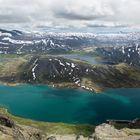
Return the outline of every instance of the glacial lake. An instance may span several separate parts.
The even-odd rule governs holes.
[[[104,122],[107,119],[132,119],[140,117],[140,88],[136,89],[111,89],[101,94],[94,94],[90,92],[79,89],[59,89],[53,88],[43,85],[26,85],[10,86],[0,85],[0,106],[8,109],[10,113],[22,117],[29,118],[35,120],[53,122],[75,123],[80,124],[96,124]]]
[[[95,64],[108,64],[113,65],[113,63],[109,62],[106,60],[107,61],[103,60],[97,60],[97,58],[92,56],[86,55],[71,54],[70,54],[65,54],[67,55],[60,55],[61,57],[72,60],[76,59],[74,60],[79,60],[85,62],[87,62],[92,65]]]
[[[68,59],[73,60],[74,59],[79,60],[84,62],[88,62],[90,64],[102,64],[102,62],[96,60],[96,58],[91,56],[85,55],[71,54],[67,54],[65,55],[61,55],[62,57]]]

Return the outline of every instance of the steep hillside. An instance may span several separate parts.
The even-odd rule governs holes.
[[[126,63],[132,66],[139,67],[140,67],[140,45],[136,44],[131,44],[133,45],[126,46],[122,46],[115,48],[117,47],[107,47],[97,48],[96,51],[108,61],[114,63]]]
[[[0,79],[2,82],[15,83],[20,83],[41,84],[46,84],[57,87],[83,88],[87,90],[98,92],[100,92],[105,89],[108,88],[134,87],[140,87],[140,69],[135,68],[123,63],[122,64],[114,65],[92,65],[78,61],[74,61],[66,59],[60,57],[46,56],[33,56],[35,57],[30,56],[30,60],[28,57],[28,60],[22,59],[18,62],[17,60],[9,62],[1,68],[1,72]],[[7,64],[9,67],[9,63],[11,63],[11,67],[13,67],[12,69],[8,69],[7,73],[3,75],[3,68],[6,73]]]

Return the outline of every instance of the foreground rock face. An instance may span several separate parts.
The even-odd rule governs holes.
[[[0,119],[0,140],[45,140],[46,134],[43,132],[39,130],[32,127],[31,127],[17,124],[16,125],[14,121],[9,118],[5,116],[2,116],[1,114]]]
[[[139,140],[140,138],[140,129],[132,129],[124,128],[119,130],[115,128],[115,127],[108,124],[103,124],[98,126],[97,126],[95,130],[95,133],[93,134],[94,140]]]
[[[83,135],[69,134],[62,135],[54,134],[49,134],[44,130],[37,129],[37,128],[25,125],[17,124],[19,123],[15,122],[8,117],[3,115],[0,115],[0,140],[139,140],[140,138],[140,129],[134,129],[124,128],[119,130],[115,128],[115,127],[108,124],[102,124],[98,126],[95,128],[95,132],[91,135],[87,137],[81,136]]]
[[[81,135],[70,134],[62,135],[49,134],[44,130],[37,129],[37,128],[25,125],[17,124],[19,123],[15,122],[10,118],[6,116],[2,115],[0,115],[0,140],[88,140],[88,137],[84,137]],[[93,140],[92,138],[91,140]]]

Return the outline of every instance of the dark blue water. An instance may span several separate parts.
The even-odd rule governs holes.
[[[21,85],[13,87],[8,86],[0,85],[0,105],[9,109],[10,112],[15,115],[36,120],[46,121],[53,122],[78,123],[82,123],[95,124],[103,122],[107,119],[133,119],[140,116],[140,89],[113,89],[109,90],[104,93],[100,94],[93,94],[93,93],[81,90],[63,89],[57,89],[42,85]]]

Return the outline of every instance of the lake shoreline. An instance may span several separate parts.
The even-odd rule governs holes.
[[[40,83],[26,83],[20,82],[22,83],[18,82],[4,82],[0,81],[0,84],[8,86],[14,86],[12,87],[19,85],[27,85],[25,84],[34,85],[45,85],[53,88],[64,89],[62,88],[67,89],[81,89],[89,91],[93,93],[97,93],[97,94],[102,92],[106,89],[96,86],[96,84],[93,88],[89,88],[83,85],[79,85],[78,83],[78,85],[74,83],[70,82],[52,83],[54,82]]]
[[[62,135],[66,135],[70,134],[70,135],[74,134],[75,135],[79,133],[80,134],[86,137],[86,136],[91,135],[94,131],[95,125],[85,124],[71,124],[59,122],[57,123],[54,122],[38,121],[26,118],[21,117],[11,114],[8,110],[8,109],[0,107],[0,114],[1,116],[5,116],[12,119],[17,123],[23,125],[27,125],[31,127],[33,126],[33,127],[35,126],[41,130],[47,130],[48,135],[49,134]]]
[[[10,112],[15,115],[40,121],[59,122],[63,122],[73,124],[85,124],[83,123],[90,124],[98,124],[108,119],[126,119],[131,119],[136,118],[140,116],[140,112],[135,112],[131,113],[129,117],[125,115],[131,110],[139,108],[138,98],[139,94],[138,94],[140,89],[133,88],[133,89],[120,88],[118,89],[111,89],[107,90],[101,94],[90,94],[90,92],[83,90],[72,89],[64,88],[53,88],[46,85],[34,85],[22,84],[20,87],[19,83],[17,86],[0,85],[0,103],[2,107],[7,107]],[[124,108],[123,109],[118,116],[117,113],[120,108]],[[135,104],[132,103],[135,101]],[[109,105],[112,104],[112,106]]]

